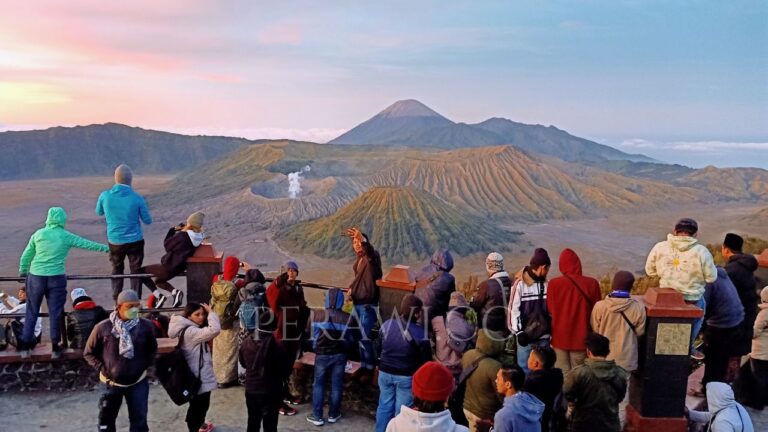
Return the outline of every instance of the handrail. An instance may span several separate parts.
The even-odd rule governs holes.
[[[158,309],[154,308],[143,308],[139,310],[140,313],[163,312],[182,312],[186,308],[180,307],[174,308],[162,308]],[[21,313],[0,313],[0,319],[11,318],[25,318],[27,314]],[[49,317],[49,312],[41,312],[38,314],[38,318]],[[65,311],[64,314],[65,316],[74,311]],[[106,312],[110,313],[114,310],[105,309]]]

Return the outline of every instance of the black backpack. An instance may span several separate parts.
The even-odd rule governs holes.
[[[173,402],[177,405],[182,405],[188,402],[196,396],[201,386],[201,381],[199,377],[204,362],[203,353],[205,342],[201,344],[199,362],[198,376],[194,375],[187,362],[182,349],[184,334],[188,327],[180,333],[178,344],[174,351],[157,359],[156,364],[156,374],[159,381],[166,391]]]
[[[22,345],[22,340],[23,324],[19,318],[9,319],[4,329],[5,331],[5,337],[7,344],[12,346],[19,350]]]
[[[0,326],[0,351],[1,351],[6,349],[8,345],[8,341],[7,337],[6,328],[5,326]]]

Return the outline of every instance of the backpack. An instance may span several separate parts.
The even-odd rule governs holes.
[[[234,297],[237,293],[237,289],[233,282],[224,280],[219,280],[214,282],[211,288],[211,308],[220,318],[222,322],[229,323],[234,320],[236,311],[233,310],[234,304]]]
[[[267,306],[266,295],[266,291],[262,284],[255,287],[249,288],[244,288],[246,291],[246,297],[242,302],[237,312],[240,322],[241,328],[249,332],[255,330],[257,325],[259,310]]]
[[[8,342],[6,328],[5,326],[0,326],[0,351],[4,350],[8,347]]]
[[[459,425],[468,426],[468,420],[463,410],[463,404],[466,391],[466,381],[475,371],[478,367],[480,362],[488,356],[484,354],[463,369],[456,383],[455,388],[448,401],[448,408],[451,413],[452,419]]]
[[[18,350],[22,347],[22,340],[23,324],[19,318],[14,319],[9,319],[5,327],[5,336],[8,344],[14,347]]]
[[[184,328],[179,336],[178,344],[173,352],[158,358],[156,362],[156,375],[161,384],[164,388],[173,402],[177,405],[182,405],[188,402],[196,396],[201,386],[201,381],[199,377],[204,362],[203,355],[204,345],[200,349],[199,367],[197,376],[192,372],[187,362],[182,349],[184,334],[189,327]]]

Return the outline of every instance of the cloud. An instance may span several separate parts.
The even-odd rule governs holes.
[[[714,141],[671,141],[667,142],[661,141],[653,141],[636,138],[632,139],[626,139],[616,145],[628,149],[652,149],[682,151],[709,152],[719,152],[731,150],[739,151],[768,150],[768,142],[740,142]]]
[[[345,129],[319,128],[298,129],[294,128],[274,128],[270,127],[254,128],[205,128],[166,127],[157,129],[161,130],[188,135],[200,135],[240,137],[250,139],[287,139],[320,143],[326,143],[347,131]]]

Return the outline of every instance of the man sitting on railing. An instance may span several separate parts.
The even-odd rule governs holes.
[[[85,288],[75,288],[70,294],[73,304],[73,311],[66,315],[66,324],[67,338],[72,349],[80,349],[84,348],[87,340],[96,324],[110,317],[103,307],[97,305],[87,294]]]
[[[0,291],[0,314],[26,314],[26,290],[24,286],[21,286],[18,291],[17,297],[10,296]],[[34,331],[34,335],[38,343],[40,342],[42,327],[42,320],[38,317]],[[24,321],[24,318],[16,318],[16,320],[23,325]],[[22,335],[18,334],[19,338]]]

